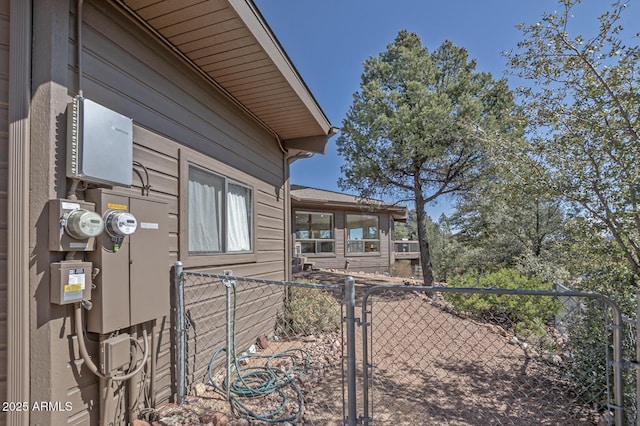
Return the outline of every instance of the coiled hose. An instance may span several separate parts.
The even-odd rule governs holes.
[[[210,382],[219,392],[226,394],[225,383],[229,383],[229,402],[236,413],[254,418],[269,423],[276,423],[293,422],[300,418],[304,411],[304,398],[302,392],[294,381],[309,369],[310,356],[305,350],[298,348],[287,349],[271,355],[251,354],[245,353],[237,357],[235,353],[236,319],[236,290],[233,286],[232,348],[231,349],[232,367],[227,381],[222,384],[218,384],[214,378],[213,369],[216,360],[220,354],[227,351],[227,347],[222,347],[215,351],[210,360],[208,367],[208,374]],[[279,397],[280,403],[278,407],[264,414],[257,413],[250,409],[242,402],[240,398],[264,397],[274,393]],[[282,413],[290,402],[289,397],[284,390],[287,386],[291,389],[297,400],[298,408],[294,414],[284,417]],[[256,359],[266,360],[264,365],[243,367],[242,362],[250,362]],[[281,369],[278,365],[283,363],[292,365],[287,370]]]

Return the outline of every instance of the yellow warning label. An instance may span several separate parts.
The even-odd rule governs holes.
[[[80,291],[83,289],[81,283],[77,283],[79,284],[69,284],[64,286],[64,292],[73,292]]]
[[[107,203],[107,208],[117,210],[122,210],[126,211],[128,209],[127,205],[111,203]]]

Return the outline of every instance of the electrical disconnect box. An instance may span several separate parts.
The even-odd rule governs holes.
[[[80,302],[84,300],[90,300],[91,292],[91,281],[92,263],[72,260],[68,261],[55,262],[50,265],[51,278],[50,299],[51,303],[60,304],[60,305]]]
[[[95,204],[97,212],[101,213],[104,223],[105,231],[98,237],[96,250],[88,253],[88,258],[99,271],[95,279],[92,294],[93,308],[87,312],[87,331],[105,334],[166,315],[169,310],[170,284],[169,261],[168,205],[164,202],[146,197],[134,196],[114,190],[100,189],[92,189],[85,192],[86,198]]]

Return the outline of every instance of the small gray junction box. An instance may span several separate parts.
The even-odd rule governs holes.
[[[109,376],[116,370],[125,366],[128,366],[131,362],[131,341],[129,334],[124,333],[107,339],[101,342],[100,352],[101,366],[102,373]]]

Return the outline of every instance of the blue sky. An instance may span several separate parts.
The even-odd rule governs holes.
[[[507,61],[500,53],[514,48],[523,35],[514,27],[519,23],[533,24],[538,22],[543,13],[558,10],[559,4],[554,0],[460,0],[454,1],[412,0],[254,0],[333,126],[340,127],[352,100],[353,93],[358,90],[365,60],[384,51],[402,28],[419,34],[424,46],[434,51],[446,39],[468,50],[470,58],[476,59],[479,71],[491,72],[495,78],[503,77]],[[330,140],[326,154],[295,162],[291,167],[292,183],[340,192],[337,184],[343,159],[336,153],[336,136]],[[606,0],[586,0],[574,14],[574,27],[584,36],[597,25],[593,17],[608,9],[610,2]],[[446,200],[440,200],[426,208],[431,217],[437,219],[442,212],[451,212],[450,203]],[[638,17],[639,5],[634,5],[634,16]]]

